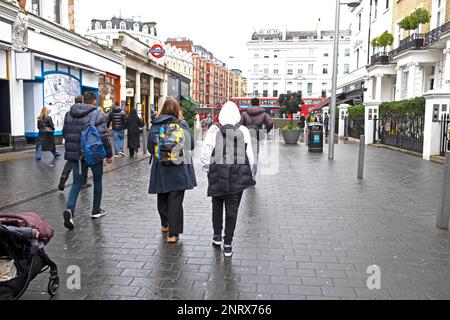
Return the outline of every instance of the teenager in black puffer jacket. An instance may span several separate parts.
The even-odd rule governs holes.
[[[213,227],[214,231],[213,244],[219,246],[224,242],[224,254],[227,258],[232,256],[232,244],[240,205],[244,190],[255,184],[252,173],[251,166],[254,162],[254,157],[251,140],[251,136],[249,131],[246,127],[237,125],[242,120],[238,108],[233,102],[229,102],[224,105],[219,116],[219,123],[214,125],[209,129],[204,142],[201,154],[201,161],[203,170],[208,172],[208,196],[212,197],[213,213]],[[223,207],[225,204],[226,217],[225,226],[225,235],[224,240],[222,237],[223,225]],[[232,150],[233,154],[228,154]]]

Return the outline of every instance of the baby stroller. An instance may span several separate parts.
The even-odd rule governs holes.
[[[48,285],[48,293],[52,296],[56,295],[59,285],[59,280],[57,266],[47,255],[44,250],[44,246],[50,241],[54,234],[54,229],[35,213],[24,213],[17,215],[0,215],[0,300],[17,300],[21,298],[27,289],[31,281],[35,279],[38,275],[50,269],[50,279]]]

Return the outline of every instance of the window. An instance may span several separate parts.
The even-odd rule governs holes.
[[[308,83],[307,86],[307,92],[308,96],[312,96],[313,90],[313,83]]]
[[[289,75],[293,75],[293,69],[288,69],[287,74]]]
[[[259,54],[257,53],[255,53],[254,56],[254,58],[259,58]]]
[[[326,98],[327,96],[327,91],[324,89],[322,89],[321,96],[322,98]]]
[[[308,67],[308,74],[314,74],[314,65],[313,64],[309,64]]]
[[[349,64],[344,64],[344,74],[349,74]]]
[[[123,20],[121,23],[120,21],[120,30],[126,30],[126,24]]]
[[[323,56],[326,57],[330,56],[329,55],[328,51],[327,53],[326,51]]]
[[[257,64],[255,64],[254,67],[254,73],[258,73],[259,69],[259,65]]]
[[[324,64],[323,67],[323,74],[328,74],[328,64]]]
[[[386,9],[389,9],[390,5],[390,0],[386,0]]]
[[[347,48],[346,47],[344,55],[348,57],[349,55],[350,57],[350,50],[351,49]]]
[[[373,2],[374,6],[374,19],[376,19],[378,14],[378,0],[374,0]]]
[[[311,48],[309,50],[309,56],[314,56],[314,50],[315,49]]]
[[[297,72],[299,75],[303,74],[303,69],[298,69]]]
[[[360,52],[360,49],[357,49],[356,52],[356,61],[357,59],[356,64],[356,68],[359,69]]]
[[[443,23],[442,19],[445,15],[445,13],[443,11],[443,1],[441,0],[435,0],[436,2],[436,22],[435,20],[436,25],[435,26],[436,28],[442,25]]]
[[[142,32],[148,34],[149,33],[149,29],[147,25],[144,25],[142,29]]]
[[[273,72],[273,74],[278,74],[279,72],[279,70],[278,69],[274,69]]]
[[[265,55],[264,58],[265,59],[269,59],[269,55]]]
[[[299,82],[297,84],[297,92],[302,92],[302,84],[303,83]]]
[[[40,5],[40,0],[32,0],[32,13],[36,15],[40,15],[41,14]]]
[[[269,66],[270,65],[266,64],[264,66],[264,74],[268,74],[269,72]]]
[[[358,31],[361,31],[362,25],[362,13],[359,13],[358,16]]]
[[[134,23],[133,28],[133,29],[135,32],[139,32],[140,31],[140,27],[138,23]]]
[[[113,28],[112,23],[111,21],[107,21],[106,24],[106,29],[112,29]]]
[[[94,26],[95,30],[100,30],[101,28],[101,23],[97,21],[95,24],[95,28]]]
[[[268,83],[263,83],[263,97],[268,97]]]
[[[61,24],[61,0],[54,0],[54,22],[59,24],[60,22]]]

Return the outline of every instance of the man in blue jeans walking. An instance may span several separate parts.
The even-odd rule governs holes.
[[[70,111],[66,115],[64,123],[63,134],[66,142],[65,147],[65,160],[71,161],[73,169],[73,183],[67,203],[66,209],[63,214],[64,218],[64,226],[71,231],[75,228],[74,221],[74,217],[77,201],[83,182],[83,172],[81,164],[82,158],[80,143],[81,133],[90,121],[92,116],[97,114],[96,126],[98,130],[107,153],[107,163],[112,163],[112,150],[107,130],[105,117],[103,113],[93,113],[97,110],[96,105],[96,94],[87,91],[84,95],[84,104],[76,104],[72,106]],[[91,168],[93,174],[94,190],[94,198],[93,203],[92,218],[96,219],[104,216],[107,213],[101,209],[102,191],[103,159]]]
[[[112,110],[109,114],[107,124],[108,129],[112,125],[113,132],[114,136],[114,149],[115,155],[117,158],[120,154],[123,158],[125,155],[124,150],[125,130],[127,127],[127,116],[117,104],[116,104]]]

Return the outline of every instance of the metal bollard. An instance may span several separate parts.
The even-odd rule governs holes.
[[[446,156],[444,172],[444,179],[442,191],[441,200],[439,207],[437,221],[437,227],[440,229],[447,230],[449,229],[450,211],[450,152],[446,152]]]
[[[145,124],[143,130],[143,154],[146,155],[148,154],[147,145],[147,124]]]
[[[359,153],[358,170],[358,179],[363,179],[364,173],[365,154],[365,136],[361,134],[360,139]]]

